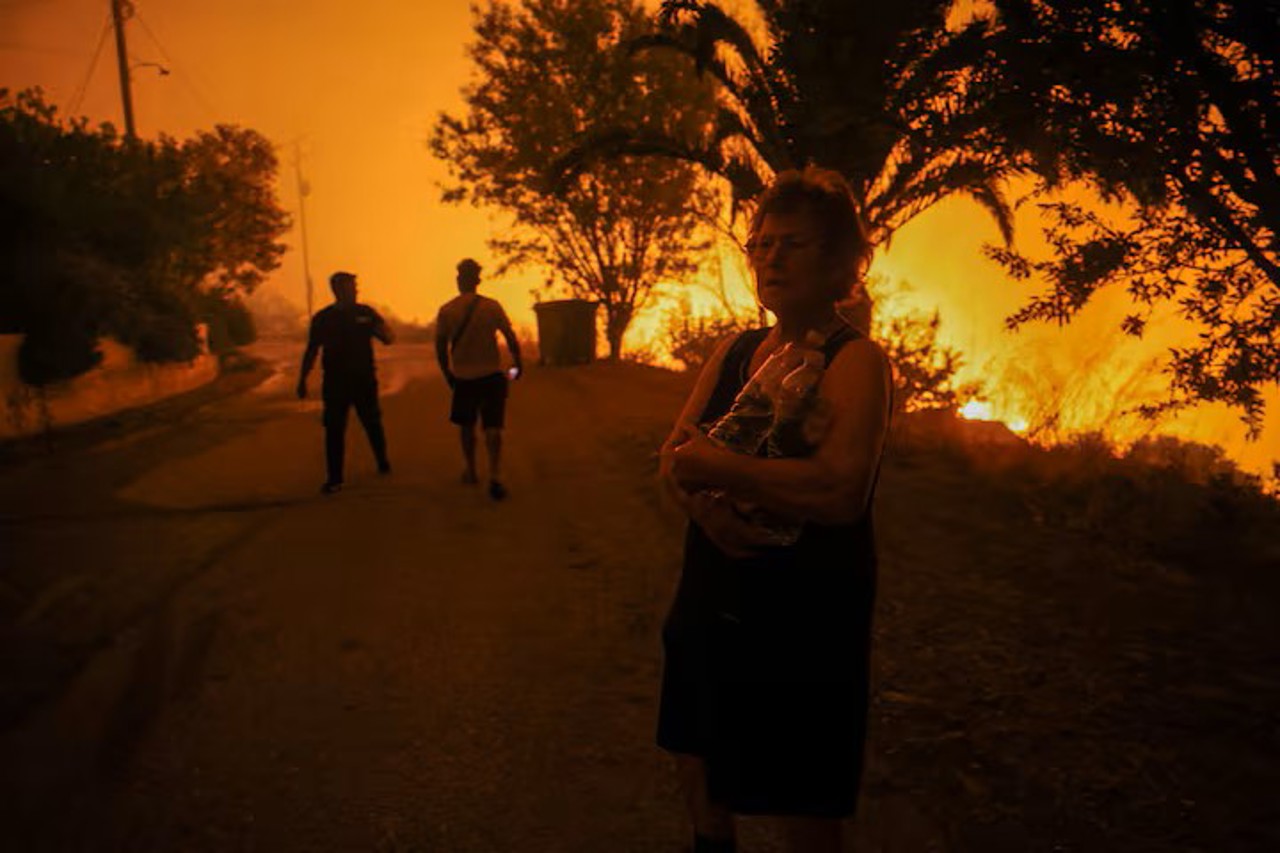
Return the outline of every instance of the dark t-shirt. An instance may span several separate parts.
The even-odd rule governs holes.
[[[375,369],[372,342],[375,330],[383,326],[383,320],[373,308],[359,303],[351,306],[330,305],[316,313],[311,321],[309,345],[323,348],[322,364],[326,381],[374,379]]]

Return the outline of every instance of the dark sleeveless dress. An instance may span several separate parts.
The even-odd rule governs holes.
[[[662,630],[665,655],[657,741],[664,750],[703,757],[706,762],[711,799],[736,813],[846,817],[854,812],[861,778],[868,700],[870,631],[875,592],[876,558],[869,500],[867,512],[855,524],[836,526],[806,524],[798,542],[744,559],[730,558],[717,548],[695,522],[688,527],[680,584]],[[750,360],[769,330],[760,328],[740,335],[727,352],[718,382],[698,422],[705,424],[722,417],[746,381]],[[829,364],[843,345],[860,334],[846,326],[830,337],[823,349]]]

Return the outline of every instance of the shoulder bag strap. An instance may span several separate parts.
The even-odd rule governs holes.
[[[466,330],[471,319],[480,301],[480,297],[477,295],[468,306],[458,327],[452,336],[451,341],[451,346],[456,346],[459,341]]]

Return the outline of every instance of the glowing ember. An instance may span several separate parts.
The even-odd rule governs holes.
[[[968,420],[979,421],[996,421],[1003,422],[1012,432],[1023,433],[1030,427],[1026,418],[1018,416],[1004,417],[996,415],[990,402],[978,400],[973,400],[961,407],[958,412],[960,416]]]

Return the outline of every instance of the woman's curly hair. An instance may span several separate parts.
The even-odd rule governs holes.
[[[846,299],[865,273],[873,251],[850,186],[843,176],[832,170],[810,165],[800,169],[780,172],[759,199],[750,224],[750,240],[754,240],[767,214],[786,215],[803,211],[811,215],[820,229],[819,238],[824,251],[833,255],[838,263],[849,267],[849,275],[842,280],[836,299]]]

